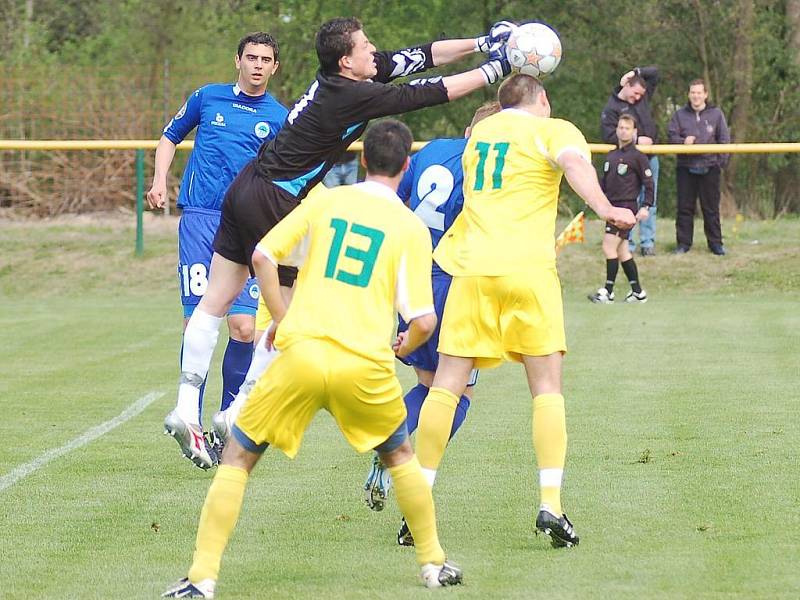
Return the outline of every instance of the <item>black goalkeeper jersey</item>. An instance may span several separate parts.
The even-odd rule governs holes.
[[[328,75],[318,72],[315,80],[291,110],[283,127],[275,138],[261,147],[255,160],[258,173],[299,199],[304,197],[311,188],[318,183],[340,158],[349,146],[361,136],[370,119],[403,113],[448,102],[447,91],[440,77],[416,80],[405,84],[388,85],[393,79],[432,68],[431,43],[419,47],[374,54],[378,74],[371,80],[357,81],[337,75]]]

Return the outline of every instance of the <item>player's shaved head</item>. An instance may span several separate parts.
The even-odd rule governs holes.
[[[534,77],[519,73],[511,76],[504,81],[500,86],[498,90],[498,99],[499,103],[503,109],[525,105],[534,105],[540,95],[544,90],[542,83]]]
[[[489,101],[478,107],[475,112],[469,127],[472,128],[479,122],[484,119],[500,111],[501,107],[499,101]]]
[[[321,26],[316,34],[315,45],[321,71],[326,74],[334,74],[340,72],[339,59],[350,54],[355,46],[351,35],[355,32],[363,29],[361,22],[355,17],[348,18],[336,18],[328,21]]]
[[[379,175],[394,177],[403,170],[411,148],[413,137],[409,128],[400,121],[393,119],[385,119],[371,126],[368,130],[364,139],[364,159],[368,175]]]

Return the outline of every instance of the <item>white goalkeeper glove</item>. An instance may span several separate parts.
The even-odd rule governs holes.
[[[499,21],[490,28],[488,33],[475,39],[475,52],[480,52],[487,53],[498,45],[506,42],[513,31],[517,28],[516,24],[510,21]]]

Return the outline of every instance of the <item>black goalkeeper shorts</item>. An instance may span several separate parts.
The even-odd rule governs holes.
[[[223,257],[236,263],[248,266],[253,276],[252,255],[256,246],[268,231],[300,204],[299,200],[256,172],[255,161],[251,161],[242,170],[230,185],[223,200],[220,223],[213,242],[214,251]],[[290,287],[296,278],[297,268],[280,266],[279,273],[281,284]]]

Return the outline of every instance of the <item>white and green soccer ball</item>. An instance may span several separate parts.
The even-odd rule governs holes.
[[[562,47],[560,39],[554,30],[542,23],[525,23],[516,28],[511,34],[506,44],[506,54],[513,71],[539,78],[551,74],[559,65],[562,55]]]

